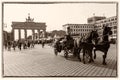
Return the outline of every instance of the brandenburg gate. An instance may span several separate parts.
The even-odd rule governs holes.
[[[35,37],[35,30],[37,30],[38,34],[38,38],[40,38],[41,31],[42,29],[42,34],[43,32],[45,37],[46,30],[46,26],[47,28],[46,23],[44,23],[34,22],[34,17],[33,19],[29,17],[31,16],[29,14],[27,19],[26,17],[26,21],[24,22],[12,22],[12,26],[11,24],[12,28],[13,38],[14,41],[15,39],[15,30],[18,30],[18,39],[21,40],[21,30],[24,30],[24,39],[27,39],[27,30],[32,30],[32,35],[34,37],[32,37],[34,41]]]

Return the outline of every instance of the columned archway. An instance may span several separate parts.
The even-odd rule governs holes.
[[[34,22],[33,20],[35,19],[30,18],[30,14],[26,20],[26,22],[12,22],[12,27],[13,37],[14,39],[12,40],[16,40],[18,38],[18,40],[19,40],[23,39],[21,38],[27,39],[28,35],[28,32],[30,29],[31,33],[32,39],[35,40],[37,36],[37,39],[39,39],[41,35],[41,34],[45,36],[41,36],[44,37],[45,37],[46,27],[46,23]],[[16,33],[15,30],[19,31]],[[18,37],[17,37],[14,36],[18,35]],[[42,29],[42,34],[41,32]],[[24,38],[23,36],[24,34]],[[21,36],[22,34],[22,37]]]

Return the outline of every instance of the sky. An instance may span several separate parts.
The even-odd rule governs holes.
[[[116,16],[116,3],[85,3],[65,3],[49,4],[10,4],[6,3],[8,4],[4,4],[3,13],[3,23],[7,25],[7,27],[3,28],[7,31],[10,31],[11,29],[11,25],[13,21],[24,22],[25,22],[27,17],[28,17],[28,13],[30,13],[30,17],[33,18],[34,18],[34,22],[45,22],[47,26],[47,31],[58,30],[63,30],[62,24],[63,25],[69,23],[79,24],[83,24],[87,23],[87,18],[92,17],[94,13],[96,17],[97,16],[104,16],[109,17]]]

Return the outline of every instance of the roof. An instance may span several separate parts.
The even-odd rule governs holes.
[[[85,25],[89,25],[93,26],[93,24],[64,24],[66,25],[62,25],[65,26],[76,25],[81,26]]]
[[[24,26],[25,27],[29,26],[29,27],[33,26],[38,27],[42,26],[46,27],[46,23],[33,22],[12,22],[12,27],[17,27]]]

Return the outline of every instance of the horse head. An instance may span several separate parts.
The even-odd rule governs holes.
[[[103,35],[112,35],[112,31],[110,30],[113,28],[109,27],[107,26],[109,25],[103,25]]]
[[[109,36],[113,34],[112,33],[111,27],[105,26],[103,30],[103,42],[109,42]]]

